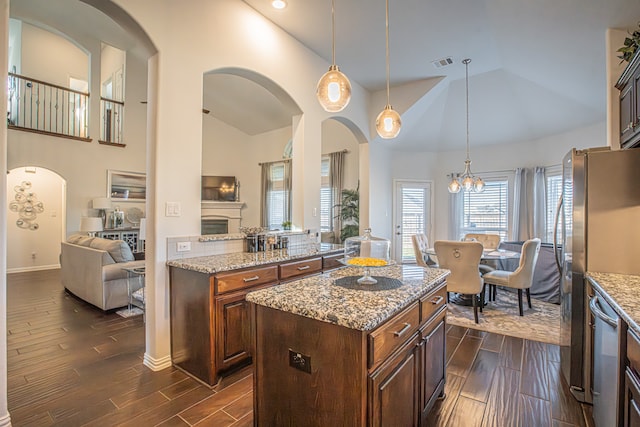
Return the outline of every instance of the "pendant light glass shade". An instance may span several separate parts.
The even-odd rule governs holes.
[[[391,105],[387,104],[382,112],[377,116],[376,123],[376,129],[379,136],[385,139],[389,139],[394,138],[399,134],[401,127],[401,120],[400,116],[396,111],[392,109]]]
[[[351,98],[351,86],[347,77],[340,71],[338,66],[334,64],[330,66],[329,71],[322,76],[318,83],[316,93],[318,100],[325,111],[332,112],[338,112],[344,109],[348,104]]]
[[[349,79],[339,69],[335,62],[335,0],[332,0],[332,64],[329,69],[320,79],[317,86],[316,95],[319,102],[325,111],[330,112],[338,112],[343,110],[349,104],[351,97],[351,85]]]
[[[470,166],[471,162],[469,152],[469,102],[468,69],[468,65],[471,61],[471,59],[465,59],[462,61],[465,65],[466,69],[466,138],[466,156],[464,172],[460,175],[454,175],[448,186],[448,191],[451,193],[458,193],[461,189],[467,192],[483,192],[485,185],[484,181],[480,177],[476,177],[472,174]]]
[[[389,1],[386,0],[386,81],[387,103],[382,112],[376,117],[376,129],[379,136],[385,139],[391,139],[396,137],[399,133],[401,129],[401,122],[400,115],[390,106],[389,71]]]

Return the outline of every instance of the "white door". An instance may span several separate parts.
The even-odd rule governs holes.
[[[394,225],[393,258],[399,263],[415,263],[415,257],[412,244],[411,236],[417,233],[425,233],[432,245],[431,233],[432,219],[432,196],[431,189],[432,183],[429,181],[418,181],[396,180],[394,188],[394,213],[393,217]]]

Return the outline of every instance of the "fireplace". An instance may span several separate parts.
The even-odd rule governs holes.
[[[201,235],[216,234],[238,233],[241,222],[241,210],[244,206],[244,202],[205,201],[201,203]]]
[[[201,235],[222,234],[228,234],[228,227],[229,219],[219,219],[202,217],[201,222]]]

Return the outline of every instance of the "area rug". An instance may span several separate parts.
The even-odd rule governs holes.
[[[452,303],[448,303],[447,323],[454,325],[479,330],[554,344],[560,344],[560,305],[550,303],[538,300],[532,298],[532,309],[528,308],[525,294],[523,298],[524,316],[519,316],[518,312],[517,293],[498,289],[497,301],[488,302],[482,313],[479,313],[479,324],[474,323],[473,308]]]

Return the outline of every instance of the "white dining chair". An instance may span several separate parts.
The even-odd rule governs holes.
[[[541,239],[535,238],[526,241],[523,245],[519,265],[515,271],[494,270],[483,275],[484,282],[488,285],[509,287],[517,289],[518,293],[519,316],[523,316],[522,291],[526,291],[527,300],[529,308],[532,308],[530,293],[530,289],[532,284],[534,271],[540,249]]]
[[[437,268],[438,266],[437,261],[433,260],[429,254],[426,252],[429,247],[427,235],[423,233],[419,233],[411,236],[416,262],[419,265],[426,267]]]
[[[478,314],[478,306],[481,312],[484,305],[483,279],[479,272],[479,264],[483,251],[483,247],[479,242],[471,241],[466,242],[452,241],[436,241],[434,245],[440,268],[448,269],[452,273],[446,278],[447,284],[447,292],[455,292],[472,296],[472,303],[474,310],[474,317],[475,323],[479,323]]]

